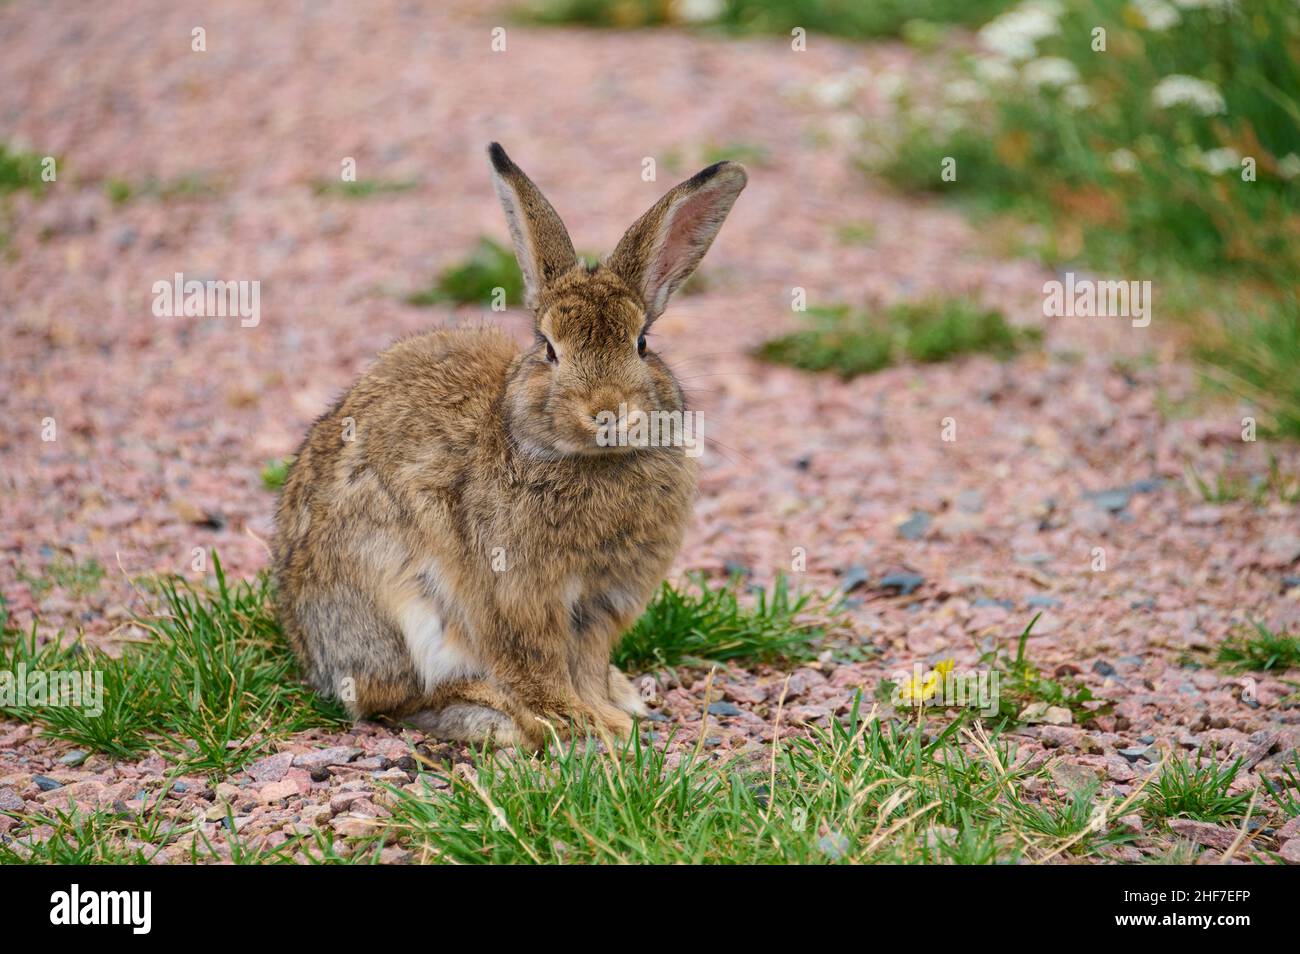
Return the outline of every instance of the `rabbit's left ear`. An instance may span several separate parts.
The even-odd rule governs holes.
[[[573,267],[577,262],[575,251],[566,229],[555,210],[537,187],[509,157],[501,146],[494,142],[488,150],[493,169],[494,185],[505,213],[518,261],[524,278],[526,305],[535,309],[543,289],[558,276]]]
[[[747,183],[747,173],[743,166],[734,162],[721,162],[710,166],[668,192],[630,228],[620,241],[607,262],[610,268],[641,295],[648,321],[653,321],[661,315],[671,294],[690,277],[709,248],[737,197]]]

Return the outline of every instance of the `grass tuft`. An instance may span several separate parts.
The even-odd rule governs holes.
[[[738,577],[713,587],[701,576],[694,576],[690,587],[679,589],[665,582],[636,623],[629,629],[615,649],[613,659],[615,665],[634,671],[676,666],[685,662],[717,662],[741,658],[762,662],[799,661],[815,658],[818,644],[826,629],[829,614],[835,613],[806,594],[793,594],[787,577],[778,576],[770,591],[758,590],[751,605],[742,605]]]
[[[846,379],[880,370],[904,360],[927,363],[943,361],[973,353],[991,353],[1004,359],[1042,336],[1036,329],[1019,329],[1009,325],[999,311],[981,308],[961,299],[941,299],[899,304],[880,312],[853,312],[845,306],[808,309],[814,326],[769,341],[760,346],[757,353],[763,359],[812,371],[834,371]]]
[[[733,32],[789,35],[796,26],[812,33],[856,38],[889,37],[917,34],[919,21],[973,26],[982,23],[1009,4],[1009,0],[873,0],[869,3],[858,0],[722,0],[714,4],[677,4],[656,0],[623,0],[617,4],[603,0],[533,0],[522,5],[520,11],[526,18],[545,23],[621,28],[679,25],[719,27]]]
[[[413,179],[392,180],[380,179],[363,179],[351,181],[321,179],[313,182],[312,187],[314,195],[359,199],[402,193],[418,188],[420,181]]]
[[[1140,810],[1147,817],[1154,820],[1182,818],[1211,822],[1240,817],[1245,811],[1250,799],[1249,793],[1230,794],[1229,790],[1237,775],[1242,763],[1240,759],[1221,767],[1214,760],[1212,751],[1208,760],[1203,760],[1199,751],[1195,759],[1184,755],[1165,765],[1160,774],[1147,788]]]
[[[154,750],[163,752],[189,769],[223,777],[259,755],[274,740],[314,726],[336,727],[349,722],[342,708],[314,693],[299,681],[293,657],[271,612],[268,577],[229,585],[217,555],[213,554],[215,586],[209,590],[172,577],[157,581],[162,605],[138,622],[154,638],[128,647],[118,658],[79,645],[62,646],[57,639],[39,640],[35,624],[27,635],[10,632],[0,642],[0,670],[77,674],[77,688],[64,682],[64,705],[28,704],[0,708],[0,713],[40,725],[49,735],[117,757],[130,758]],[[102,700],[89,693],[95,679],[102,679]]]
[[[1253,635],[1238,634],[1230,637],[1221,644],[1217,657],[1218,664],[1235,672],[1254,671],[1281,671],[1293,668],[1300,668],[1300,638],[1292,635],[1275,633],[1261,622],[1255,622]]]
[[[466,261],[443,270],[430,288],[408,296],[407,301],[412,305],[428,306],[446,302],[487,305],[491,303],[497,287],[504,290],[506,304],[517,305],[523,302],[523,279],[512,250],[488,238],[481,238]]]
[[[26,190],[38,195],[44,192],[48,185],[42,178],[42,156],[13,149],[0,142],[0,195]]]
[[[292,458],[286,459],[277,458],[269,461],[261,472],[261,480],[264,487],[269,490],[280,490],[287,479],[292,462]]]

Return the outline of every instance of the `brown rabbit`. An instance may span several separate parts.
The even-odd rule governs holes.
[[[499,330],[439,330],[396,343],[310,431],[287,478],[277,512],[274,555],[278,614],[311,683],[343,701],[356,717],[384,715],[407,720],[444,739],[538,746],[546,724],[577,720],[597,730],[625,734],[645,706],[609,658],[614,642],[642,611],[680,546],[695,492],[695,463],[681,448],[621,440],[635,411],[684,411],[683,393],[665,364],[646,345],[645,332],[705,254],[748,177],[739,163],[718,162],[672,189],[629,229],[605,264],[580,264],[564,226],[550,203],[495,142],[488,151],[534,318],[536,342],[523,353]]]

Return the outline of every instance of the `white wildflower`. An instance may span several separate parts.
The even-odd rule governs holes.
[[[1122,174],[1130,174],[1136,172],[1139,165],[1138,160],[1134,153],[1124,148],[1120,148],[1113,151],[1108,157],[1107,164],[1112,171]]]
[[[975,58],[973,65],[974,73],[979,80],[992,84],[1005,84],[1014,81],[1018,74],[1015,66],[1004,57],[996,55],[985,55]]]
[[[996,17],[978,31],[978,37],[984,47],[1011,60],[1028,60],[1036,55],[1038,42],[1059,32],[1058,20],[1062,12],[1061,6],[1051,0],[1032,0]]]
[[[822,105],[831,107],[847,105],[860,91],[861,87],[855,78],[847,74],[843,74],[824,79],[816,83],[812,88],[813,97]]]
[[[1277,170],[1280,176],[1288,180],[1300,176],[1300,156],[1295,153],[1290,153],[1277,162]]]
[[[726,7],[725,0],[677,0],[673,8],[679,18],[687,22],[706,22],[716,20],[725,12]]]
[[[1092,105],[1094,100],[1090,90],[1085,86],[1078,84],[1067,86],[1062,95],[1062,100],[1065,105],[1073,109],[1083,109]]]
[[[1152,90],[1152,101],[1158,108],[1167,108],[1177,105],[1189,105],[1204,116],[1226,113],[1226,104],[1220,91],[1214,84],[1190,76],[1179,74],[1173,74],[1161,79]]]
[[[1201,168],[1212,175],[1220,175],[1240,168],[1241,157],[1237,151],[1230,148],[1224,147],[1207,151],[1201,154],[1199,162]]]
[[[881,73],[872,83],[877,93],[887,100],[893,100],[900,96],[906,89],[906,83],[900,74],[892,72]]]
[[[973,79],[955,79],[946,85],[944,90],[945,98],[948,103],[960,105],[981,102],[985,97],[984,88]]]
[[[1163,0],[1132,0],[1132,5],[1138,12],[1149,29],[1155,31],[1165,31],[1178,24],[1181,18],[1177,10]]]
[[[1033,60],[1023,67],[1023,76],[1028,84],[1038,87],[1064,87],[1077,82],[1079,78],[1079,72],[1072,62],[1063,58],[1050,56]]]
[[[1229,9],[1233,6],[1234,0],[1173,0],[1175,6],[1187,10],[1211,9],[1225,11]]]

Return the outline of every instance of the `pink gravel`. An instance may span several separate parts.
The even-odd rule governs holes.
[[[1262,469],[1271,450],[1286,473],[1300,470],[1297,448],[1241,442],[1242,405],[1207,400],[1160,317],[1143,330],[1115,320],[1042,318],[1042,267],[1001,257],[956,210],[893,195],[852,166],[852,127],[811,91],[849,69],[919,71],[925,65],[899,44],[857,46],[819,37],[800,55],[780,39],[721,40],[675,32],[602,33],[521,27],[478,4],[323,3],[280,8],[236,0],[213,12],[198,3],[11,3],[0,6],[0,139],[60,158],[59,178],[45,197],[12,196],[0,286],[0,455],[0,586],[18,623],[66,628],[104,646],[133,633],[129,615],[142,607],[126,576],[191,571],[192,550],[214,548],[236,577],[264,570],[274,497],[260,485],[264,463],[291,454],[307,425],[392,339],[450,322],[503,322],[522,333],[526,317],[407,305],[402,299],[486,235],[506,239],[483,148],[497,138],[549,194],[582,249],[605,250],[664,189],[704,164],[704,148],[734,141],[763,149],[747,189],[706,262],[704,293],[680,298],[656,327],[656,344],[689,388],[710,438],[696,520],[675,572],[744,565],[762,582],[790,569],[795,547],[807,551],[806,588],[829,591],[855,565],[873,581],[853,593],[852,636],[880,650],[868,664],[823,662],[797,670],[786,711],[793,720],[824,721],[891,672],[948,656],[969,667],[994,638],[1005,644],[1042,608],[1030,654],[1045,672],[1072,672],[1117,707],[1094,725],[1020,729],[1024,744],[1102,778],[1106,792],[1126,793],[1141,770],[1116,753],[1148,736],[1184,752],[1206,743],[1256,760],[1240,785],[1289,761],[1300,740],[1300,710],[1286,702],[1300,673],[1256,677],[1251,705],[1240,677],[1180,666],[1251,618],[1291,632],[1300,626],[1300,522],[1295,504],[1208,506],[1185,485],[1184,470]],[[764,338],[800,325],[789,304],[796,286],[815,304],[969,294],[1046,333],[1042,354],[893,369],[849,382],[756,363],[747,352]],[[304,733],[285,752],[341,746],[340,762],[323,782],[295,757],[275,756],[222,783],[252,832],[287,835],[308,824],[359,835],[385,812],[374,781],[409,782],[407,754],[423,737],[366,724],[346,734]],[[0,720],[0,801],[133,804],[165,774],[162,758],[59,767],[67,746]],[[154,318],[151,285],[175,274],[262,282],[262,322],[247,329],[235,318]],[[768,741],[784,672],[730,668],[717,675],[714,697],[734,701],[743,714],[709,720],[717,757]],[[110,574],[91,594],[34,593],[28,581],[60,558],[100,561]],[[420,181],[414,190],[361,200],[316,196],[312,184],[337,177],[343,158],[355,157],[360,178]],[[111,204],[104,183],[197,175],[215,194]],[[678,744],[693,744],[701,725],[702,681],[660,687],[660,709],[681,726]],[[918,573],[925,582],[907,597],[874,585],[893,569]],[[178,803],[208,811],[220,793],[197,777]],[[1141,482],[1124,507],[1109,511],[1088,494]],[[867,222],[875,231],[870,245],[842,244],[836,231]],[[901,537],[898,526],[918,510],[933,518],[919,540]],[[490,29],[507,23],[508,51],[489,52]],[[1196,829],[1186,837],[1213,850],[1223,836]],[[641,181],[645,156],[659,158],[659,182]],[[208,52],[190,51],[190,30],[206,27]],[[47,774],[68,787],[41,794],[34,775]],[[58,441],[40,440],[45,418],[56,419]],[[956,421],[957,440],[941,440],[944,418]],[[883,106],[868,104],[867,121],[888,121]]]

